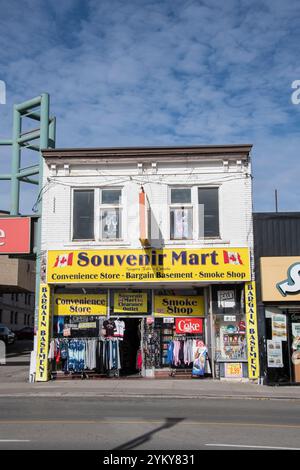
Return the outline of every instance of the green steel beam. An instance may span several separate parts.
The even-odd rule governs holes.
[[[18,139],[18,143],[21,144],[29,142],[36,139],[40,138],[40,130],[36,130],[29,132],[25,134],[25,133],[21,135]]]
[[[19,172],[21,156],[20,146],[18,142],[21,132],[21,117],[20,112],[15,104],[13,114],[13,133],[12,154],[11,177],[11,204],[10,211],[11,215],[19,215],[20,185],[17,176],[18,171]]]
[[[22,178],[19,178],[20,181],[26,183],[34,184],[35,185],[39,185],[39,181],[38,180],[34,180],[30,178],[26,177]]]
[[[0,146],[8,146],[12,145],[12,140],[7,140],[9,139],[3,140],[4,139],[0,140]]]
[[[4,174],[0,175],[0,180],[11,180],[11,175],[9,174]]]
[[[39,165],[37,165],[31,168],[25,169],[21,169],[17,174],[17,178],[21,178],[34,175],[39,174]]]
[[[39,96],[32,99],[16,105],[16,109],[22,113],[24,114],[25,113],[30,109],[34,108],[40,105],[41,104],[42,96],[42,95]]]

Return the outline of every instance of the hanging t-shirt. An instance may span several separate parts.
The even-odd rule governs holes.
[[[107,337],[112,337],[114,336],[115,326],[115,322],[112,320],[105,320],[103,324],[104,330],[105,328],[106,336]]]
[[[115,320],[114,322],[115,324],[114,337],[116,337],[122,340],[124,336],[125,326],[125,322],[122,320]]]

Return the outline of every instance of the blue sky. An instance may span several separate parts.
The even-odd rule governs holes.
[[[45,92],[50,93],[52,113],[57,116],[57,147],[193,145],[253,143],[254,207],[256,211],[274,211],[274,188],[279,191],[279,210],[300,211],[300,107],[291,103],[292,82],[300,78],[299,42],[300,38],[300,2],[296,0],[152,0],[62,0],[0,0],[0,80],[5,80],[7,87],[7,105],[0,105],[0,138],[10,138],[12,105]],[[21,209],[27,212],[32,206],[36,195],[24,188]],[[0,148],[0,172],[8,172],[9,150]],[[7,183],[0,182],[0,208],[8,208]],[[30,156],[24,164],[31,163]]]

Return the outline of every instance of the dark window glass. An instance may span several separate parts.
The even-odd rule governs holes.
[[[102,192],[102,204],[112,204],[117,205],[121,204],[121,190],[115,190],[109,189],[107,190],[103,189]]]
[[[204,205],[204,237],[219,237],[219,209],[218,192],[218,188],[198,188],[198,203]]]
[[[171,204],[182,204],[191,203],[191,189],[189,188],[174,188],[172,189],[171,190]]]
[[[73,239],[75,240],[94,239],[94,190],[74,190],[73,209]]]

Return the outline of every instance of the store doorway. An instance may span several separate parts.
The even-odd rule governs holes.
[[[120,345],[120,351],[121,367],[120,374],[122,377],[140,375],[140,372],[138,368],[138,354],[141,347],[141,319],[131,318],[124,319],[125,325],[124,338]]]

